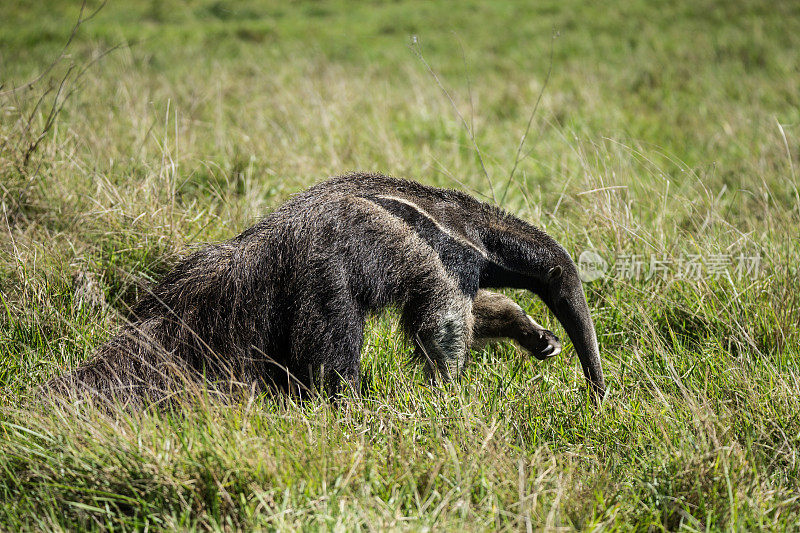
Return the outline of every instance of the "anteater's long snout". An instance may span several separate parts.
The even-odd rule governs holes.
[[[563,303],[554,310],[556,317],[562,325],[574,346],[582,367],[584,374],[590,385],[594,394],[594,398],[597,403],[601,402],[605,395],[605,382],[599,352],[597,338],[594,326],[585,297],[579,285],[571,297],[566,299]]]

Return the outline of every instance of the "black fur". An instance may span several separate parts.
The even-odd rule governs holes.
[[[393,305],[400,310],[404,329],[428,361],[431,376],[447,380],[458,376],[473,336],[473,301],[481,287],[512,287],[528,289],[539,295],[562,322],[576,347],[588,379],[601,396],[604,388],[594,330],[574,263],[564,249],[542,231],[521,220],[461,192],[430,187],[377,174],[352,174],[327,180],[299,194],[231,241],[206,246],[179,263],[134,307],[131,322],[99,350],[93,361],[50,383],[50,390],[97,392],[107,397],[159,399],[201,377],[215,384],[252,383],[300,393],[320,388],[334,395],[349,385],[358,389],[360,358],[366,317]],[[554,267],[562,268],[559,276],[549,275]]]

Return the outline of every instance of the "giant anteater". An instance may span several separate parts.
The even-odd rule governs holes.
[[[534,322],[510,299],[481,289],[496,287],[524,288],[539,296],[560,321],[573,343],[592,391],[601,399],[605,388],[595,331],[575,265],[566,251],[542,230],[462,192],[431,187],[378,174],[355,173],[329,179],[297,195],[233,239],[201,248],[179,263],[134,306],[131,319],[88,363],[50,382],[47,390],[120,399],[161,399],[200,377],[211,383],[255,384],[300,393],[319,389],[336,396],[346,385],[358,390],[365,319],[392,305],[400,312],[403,329],[414,344],[431,380],[449,381],[460,375],[469,347],[495,337],[513,337],[540,359],[557,354],[561,348],[554,335]]]

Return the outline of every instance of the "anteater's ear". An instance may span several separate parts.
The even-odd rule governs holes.
[[[561,266],[560,265],[556,265],[548,271],[547,277],[548,281],[552,281],[558,279],[562,276],[563,272],[563,270]]]

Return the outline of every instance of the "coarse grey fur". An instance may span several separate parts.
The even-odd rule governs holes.
[[[303,395],[310,390],[323,390],[335,396],[346,387],[359,388],[360,358],[366,316],[392,306],[399,310],[404,331],[413,340],[431,378],[446,382],[460,376],[469,347],[490,338],[510,336],[539,358],[560,352],[556,337],[533,322],[508,298],[479,290],[494,287],[522,288],[536,293],[561,322],[574,345],[592,390],[601,398],[605,387],[595,332],[576,267],[569,254],[546,233],[517,218],[461,192],[435,188],[377,174],[356,173],[329,179],[297,195],[230,241],[205,246],[179,263],[133,307],[131,322],[101,348],[90,362],[48,384],[47,390],[70,393],[76,391],[119,399],[162,399],[191,383],[202,381],[226,388],[232,383],[271,387]]]

